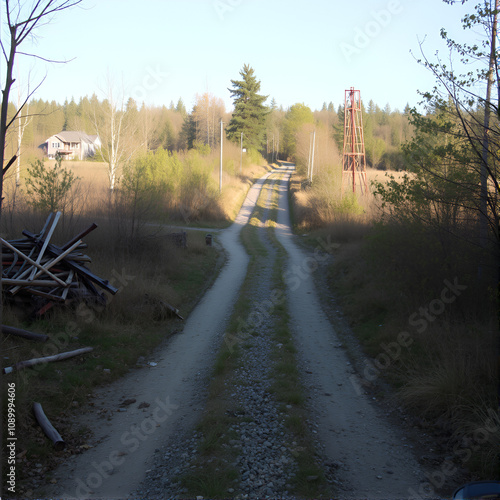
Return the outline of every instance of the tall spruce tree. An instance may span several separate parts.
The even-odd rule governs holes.
[[[260,82],[255,77],[253,68],[246,64],[240,72],[243,80],[230,80],[234,89],[228,89],[231,93],[231,98],[234,98],[234,104],[235,108],[232,117],[226,130],[227,138],[236,143],[240,141],[241,135],[243,131],[243,142],[245,147],[258,149],[262,146],[266,127],[266,117],[268,110],[264,103],[268,96],[259,95],[260,87]]]

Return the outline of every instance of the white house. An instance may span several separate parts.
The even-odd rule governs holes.
[[[101,144],[100,138],[96,135],[89,135],[81,131],[63,131],[52,136],[43,144],[40,147],[44,149],[49,159],[55,158],[56,153],[62,154],[63,159],[78,159],[82,160],[95,154],[96,150],[100,148]]]

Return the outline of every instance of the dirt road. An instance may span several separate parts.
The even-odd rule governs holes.
[[[54,496],[66,498],[127,498],[135,491],[148,472],[148,461],[157,449],[172,436],[192,427],[203,408],[203,380],[211,367],[233,305],[246,273],[248,257],[238,239],[240,230],[248,221],[260,190],[269,173],[253,186],[234,224],[217,236],[228,254],[228,260],[219,277],[186,321],[184,331],[172,339],[155,357],[156,366],[136,371],[96,393],[95,406],[82,416],[82,421],[96,430],[94,446],[84,453],[75,457],[56,471],[57,484],[43,490]],[[341,498],[410,498],[410,488],[418,489],[422,472],[400,430],[392,428],[365,394],[356,391],[350,380],[352,369],[343,350],[337,348],[339,341],[331,324],[322,310],[311,275],[320,252],[307,256],[296,244],[290,228],[287,191],[288,176],[281,182],[277,236],[289,255],[286,278],[288,300],[300,360],[311,395],[311,416],[318,423],[317,435],[326,457],[337,465],[336,475],[342,492]],[[110,409],[114,409],[111,419],[98,417]],[[124,407],[120,404],[127,398],[136,399],[134,403]]]
[[[158,445],[170,436],[192,425],[201,409],[200,382],[206,371],[210,369],[216,351],[222,339],[225,325],[246,273],[248,257],[239,240],[239,233],[248,220],[268,173],[252,187],[234,223],[220,235],[219,239],[227,253],[227,262],[216,281],[187,319],[183,332],[172,339],[163,351],[157,353],[154,359],[156,366],[135,371],[122,379],[98,391],[95,398],[95,407],[88,409],[81,422],[95,430],[95,440],[98,444],[70,460],[56,471],[55,477],[58,482],[47,491],[54,496],[65,498],[127,498],[139,485],[147,470],[146,462]],[[99,418],[100,410],[115,409],[111,419]],[[135,403],[122,409],[121,405],[125,399],[136,399]]]
[[[319,426],[318,431],[326,456],[339,466],[337,476],[345,492],[345,498],[410,498],[410,488],[418,491],[420,480],[424,479],[418,463],[411,453],[410,444],[398,429],[391,427],[366,395],[357,390],[351,381],[353,371],[348,358],[343,349],[339,348],[340,340],[321,307],[313,281],[311,272],[318,267],[322,252],[327,246],[328,242],[318,242],[318,251],[312,255],[304,253],[295,242],[290,226],[287,191],[288,179],[283,179],[280,189],[280,209],[278,214],[277,237],[288,253],[288,268],[286,274],[288,300],[297,347],[310,390],[311,400],[310,406]]]

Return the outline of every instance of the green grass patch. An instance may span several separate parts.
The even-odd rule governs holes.
[[[212,462],[211,464],[203,466],[203,468],[193,470],[182,477],[181,483],[189,492],[197,492],[197,496],[202,496],[205,498],[228,498],[228,494],[227,490],[234,485],[234,480],[238,478],[238,473],[233,467],[225,467],[225,463],[217,462]]]

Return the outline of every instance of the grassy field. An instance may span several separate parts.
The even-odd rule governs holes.
[[[239,150],[230,144],[226,147],[223,165],[222,190],[219,194],[219,159],[218,152],[201,153],[195,150],[171,154],[161,151],[162,158],[155,162],[155,154],[151,153],[140,158],[137,163],[133,163],[119,171],[118,180],[114,194],[110,197],[108,167],[106,163],[94,161],[63,161],[62,165],[76,176],[77,180],[66,198],[62,201],[59,209],[71,216],[73,220],[84,217],[98,217],[133,218],[139,221],[157,221],[174,225],[203,225],[209,227],[225,227],[234,219],[250,186],[268,170],[266,162],[258,155],[252,153],[245,157],[240,173]],[[29,175],[29,164],[21,168],[21,184],[16,188],[14,171],[5,178],[3,229],[15,229],[9,222],[14,214],[33,213],[30,203],[34,200],[27,193],[26,179]],[[137,175],[137,191],[123,180],[127,168]],[[45,168],[52,168],[56,160],[45,160]]]

